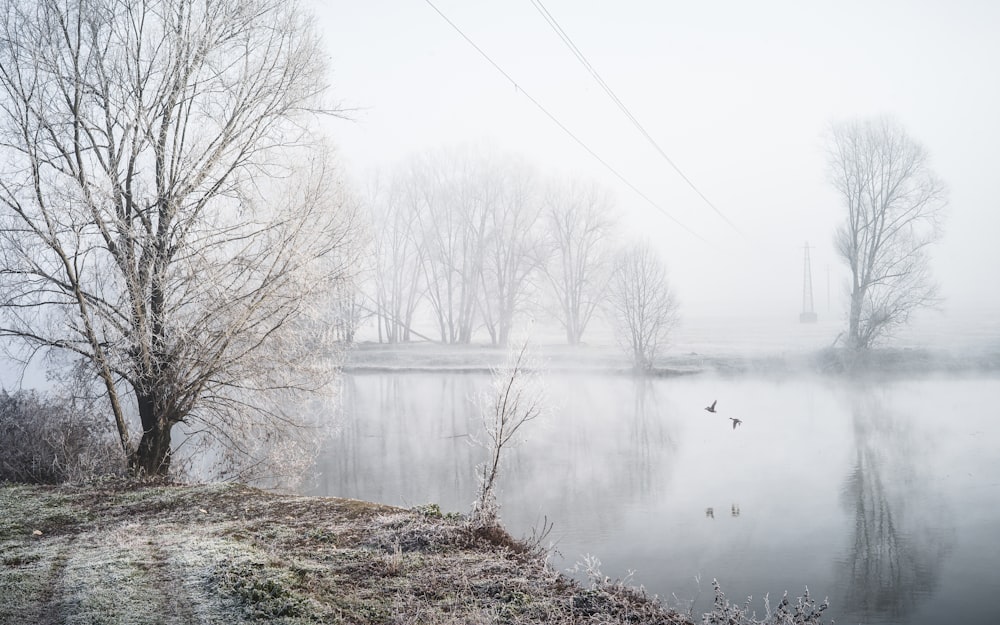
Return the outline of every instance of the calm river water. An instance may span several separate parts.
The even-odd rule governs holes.
[[[785,589],[794,598],[807,586],[815,599],[831,598],[830,616],[840,623],[996,623],[1000,570],[1000,427],[995,406],[1000,398],[1000,375],[932,376],[862,383],[843,378],[698,375],[641,381],[625,376],[562,373],[547,375],[549,414],[524,426],[525,440],[508,455],[501,481],[501,518],[514,535],[526,535],[545,518],[556,525],[549,538],[556,543],[555,566],[566,570],[588,553],[601,559],[603,572],[615,579],[634,571],[632,580],[681,609],[708,610],[712,604],[712,579],[717,577],[731,601],[752,595],[759,616],[767,592],[774,606]],[[406,506],[435,502],[445,510],[467,512],[475,495],[475,468],[484,453],[469,440],[481,427],[472,399],[490,383],[488,374],[422,373],[355,373],[345,377],[343,426],[320,460],[317,494],[358,498]],[[717,398],[718,415],[702,410]],[[727,417],[737,417],[744,422],[735,431]]]

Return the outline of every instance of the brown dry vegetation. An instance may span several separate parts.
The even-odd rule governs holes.
[[[691,623],[687,617],[664,609],[635,590],[612,584],[587,588],[545,566],[538,554],[501,531],[476,533],[462,518],[441,515],[435,506],[408,510],[351,500],[278,495],[237,485],[174,486],[111,482],[83,487],[0,484],[0,623],[280,623]]]

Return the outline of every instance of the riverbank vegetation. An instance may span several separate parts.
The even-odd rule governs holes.
[[[3,560],[0,575],[0,623],[260,623],[575,623],[692,624],[695,616],[670,609],[641,590],[594,574],[586,586],[547,566],[540,546],[497,532],[477,532],[464,516],[443,513],[433,504],[408,510],[353,500],[282,495],[231,484],[190,486],[108,480],[73,486],[0,485],[0,550]],[[807,598],[781,602],[765,621],[757,621],[717,591],[715,609],[701,620],[706,623],[817,623],[824,607]]]

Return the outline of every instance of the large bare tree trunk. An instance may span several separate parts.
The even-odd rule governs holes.
[[[158,414],[156,408],[157,402],[153,394],[144,394],[137,395],[137,406],[143,431],[138,447],[134,454],[130,459],[130,467],[133,472],[139,475],[165,477],[169,474],[171,455],[171,431],[174,424],[165,414]]]
[[[864,348],[860,334],[861,330],[861,312],[863,297],[859,289],[856,287],[851,290],[851,296],[849,316],[848,341],[848,345],[853,348]]]

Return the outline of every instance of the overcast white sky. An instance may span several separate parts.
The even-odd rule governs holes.
[[[519,90],[475,51],[425,0],[328,1],[318,8],[319,31],[328,43],[334,96],[345,106],[358,108],[353,121],[330,124],[345,164],[359,180],[375,167],[389,167],[415,152],[466,143],[482,143],[523,156],[545,174],[572,174],[597,179],[613,190],[629,231],[649,237],[663,249],[686,315],[764,313],[797,317],[801,304],[803,243],[811,242],[817,311],[826,312],[826,267],[832,268],[834,309],[839,309],[845,272],[832,252],[832,233],[843,209],[826,179],[823,134],[830,121],[881,114],[894,115],[929,151],[934,168],[950,187],[950,203],[945,238],[934,252],[934,269],[946,298],[945,314],[985,308],[1000,311],[1000,244],[1000,3],[964,1],[712,2],[543,0],[544,6],[665,152],[739,230],[731,229],[668,165],[613,104],[528,0],[432,0],[436,6],[518,83]],[[535,107],[523,92],[527,92],[627,179],[707,243],[684,231],[618,180]]]

